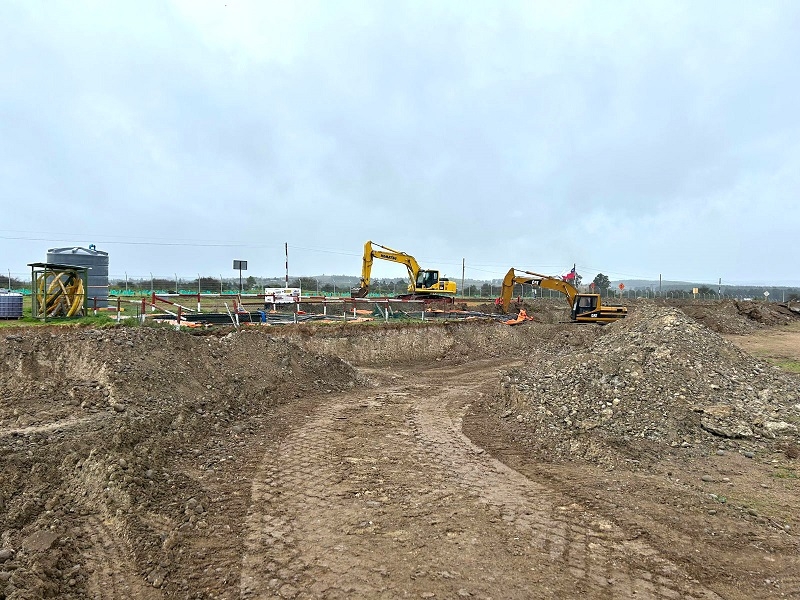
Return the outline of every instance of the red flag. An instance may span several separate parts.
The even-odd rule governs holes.
[[[562,280],[567,281],[572,281],[575,279],[576,275],[576,267],[577,266],[573,265],[573,268],[568,272],[562,275]]]

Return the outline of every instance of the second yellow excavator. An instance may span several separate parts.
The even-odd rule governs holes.
[[[421,269],[415,258],[407,253],[395,250],[367,240],[364,247],[361,278],[359,287],[353,288],[350,293],[353,298],[366,297],[370,290],[370,279],[372,266],[375,258],[403,264],[407,269],[410,280],[408,287],[408,294],[399,295],[398,298],[405,299],[452,302],[457,292],[456,282],[440,276],[438,270],[431,270]]]
[[[603,305],[601,296],[597,294],[591,294],[579,293],[576,287],[562,279],[532,272],[520,270],[519,276],[516,269],[512,267],[505,276],[503,281],[501,295],[498,299],[499,304],[503,311],[507,313],[513,293],[514,284],[530,284],[541,288],[553,290],[564,294],[569,304],[571,311],[570,315],[573,322],[606,323],[612,322],[627,316],[627,307]]]

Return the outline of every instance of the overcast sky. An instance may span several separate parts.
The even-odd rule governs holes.
[[[511,266],[558,274],[574,265],[589,280],[599,271],[614,279],[659,278],[706,282],[800,284],[800,208],[800,2],[677,2],[322,1],[3,1],[0,13],[0,270],[28,276],[28,262],[45,261],[48,248],[91,244],[109,252],[111,277],[233,275],[232,259],[247,259],[251,276],[283,274],[285,241],[289,244],[291,275],[358,274],[363,243],[368,239],[414,255],[422,264],[460,280],[463,257],[468,278],[498,278]],[[376,261],[374,276],[404,276],[403,267]]]

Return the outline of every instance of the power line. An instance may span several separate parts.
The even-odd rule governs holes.
[[[226,247],[249,248],[257,248],[278,247],[278,245],[272,244],[248,243],[229,243],[189,242],[127,241],[105,240],[98,240],[93,243],[98,245],[102,244],[108,246],[118,245],[151,246],[188,247]],[[39,241],[68,243],[81,242],[88,238],[73,239],[61,238],[40,238],[8,236],[0,236],[0,239],[24,241]]]

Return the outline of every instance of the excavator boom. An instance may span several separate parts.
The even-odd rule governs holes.
[[[542,274],[522,270],[518,270],[512,267],[505,276],[502,284],[501,297],[503,311],[507,313],[513,293],[513,288],[515,284],[530,284],[535,286],[553,290],[564,294],[569,305],[572,306],[574,299],[577,294],[577,289],[568,282]],[[522,274],[518,276],[517,271]]]
[[[403,252],[397,251],[387,247],[367,241],[364,246],[361,277],[359,287],[353,289],[351,293],[352,297],[366,297],[369,292],[371,271],[375,258],[399,263],[405,265],[408,271],[409,277],[412,281],[416,278],[416,273],[420,272],[420,267],[414,257]]]

